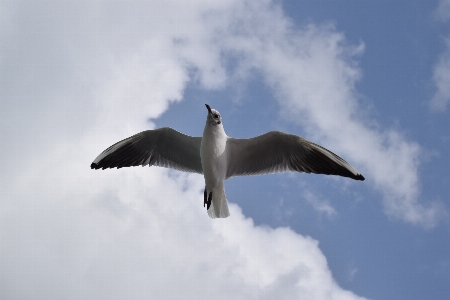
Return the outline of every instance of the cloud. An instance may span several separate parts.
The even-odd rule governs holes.
[[[446,110],[447,106],[450,101],[450,90],[448,82],[450,82],[450,38],[448,37],[444,39],[446,48],[443,53],[441,53],[437,62],[434,67],[433,72],[433,76],[432,81],[436,88],[436,91],[429,104],[431,110],[435,112],[442,112]],[[446,23],[450,18],[450,0],[440,0],[437,8],[435,12],[436,19],[441,22]]]
[[[385,211],[388,215],[408,222],[426,227],[434,226],[440,218],[438,209],[432,204],[427,206],[419,202],[420,184],[418,170],[421,149],[418,144],[405,138],[402,133],[394,129],[383,129],[367,120],[365,111],[358,103],[358,94],[354,86],[361,76],[354,57],[363,51],[363,45],[355,46],[347,45],[343,35],[335,31],[333,27],[311,27],[305,34],[305,39],[298,39],[300,45],[284,46],[273,50],[277,53],[268,57],[283,57],[272,61],[264,59],[270,63],[265,65],[268,81],[279,93],[278,98],[287,115],[291,120],[307,129],[310,138],[335,151],[357,166],[366,177],[384,196],[383,200]],[[308,40],[304,55],[290,55],[304,43]]]
[[[349,270],[348,280],[351,282],[353,281],[355,277],[358,272],[358,269],[354,267]]]
[[[5,299],[169,299],[274,299],[310,298],[317,299],[364,299],[343,289],[335,282],[316,240],[297,234],[289,228],[272,228],[257,226],[234,205],[230,205],[232,218],[211,222],[202,205],[203,177],[193,174],[182,174],[158,168],[132,168],[119,170],[91,171],[88,165],[101,149],[119,139],[152,126],[146,120],[160,116],[172,102],[181,100],[187,84],[193,79],[206,89],[215,89],[226,85],[228,75],[222,53],[224,45],[216,42],[228,25],[229,19],[212,18],[210,13],[229,16],[244,9],[242,2],[224,1],[172,1],[143,3],[125,2],[52,2],[40,3],[22,1],[6,7],[2,1],[0,11],[9,10],[11,17],[8,21],[15,28],[14,34],[3,36],[1,53],[1,153],[6,158],[0,166],[2,197],[0,213],[0,238],[2,242],[0,260],[0,298]],[[255,16],[259,9],[249,2]],[[270,9],[265,8],[264,13],[271,18]],[[280,18],[279,11],[275,6],[274,15]],[[263,8],[271,2],[260,2]]]
[[[434,111],[445,111],[450,100],[450,88],[448,83],[450,82],[450,38],[445,39],[446,49],[440,56],[438,61],[434,67],[433,74],[433,81],[435,86],[437,90],[434,96],[431,100],[430,104],[430,108]]]
[[[450,18],[450,1],[448,0],[439,0],[438,8],[436,9],[435,14],[436,17],[439,21],[444,22],[448,21]]]
[[[318,196],[313,194],[309,191],[305,191],[303,194],[307,202],[312,205],[312,207],[320,213],[325,213],[328,218],[330,218],[336,215],[337,213],[335,209],[329,204],[329,201],[320,199]]]

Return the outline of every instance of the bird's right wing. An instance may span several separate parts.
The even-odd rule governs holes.
[[[363,176],[344,160],[330,151],[320,146],[298,136],[275,131],[273,131],[257,137],[248,139],[242,139],[228,138],[227,142],[228,160],[228,165],[226,178],[243,175],[256,175],[289,171],[334,175],[338,175],[351,178],[357,180],[364,180]]]
[[[91,169],[121,168],[123,167],[153,165],[163,167],[176,169],[182,171],[198,173],[202,174],[203,172],[200,155],[201,137],[192,137],[181,133],[173,129],[167,127],[154,130],[149,130],[138,133],[111,146],[105,150],[95,159],[91,165]]]

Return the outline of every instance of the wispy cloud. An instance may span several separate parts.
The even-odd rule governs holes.
[[[436,88],[436,92],[430,103],[430,108],[434,111],[442,112],[446,110],[448,105],[450,101],[450,84],[449,86],[450,78],[450,37],[445,40],[446,49],[440,56],[437,63],[434,67],[433,74],[433,81]]]
[[[352,283],[355,278],[358,272],[358,268],[354,267],[355,266],[350,266],[348,270],[348,281]]]
[[[435,112],[442,112],[446,110],[449,102],[450,102],[450,89],[449,85],[450,79],[450,37],[446,37],[444,41],[446,48],[442,54],[439,57],[437,62],[434,67],[433,72],[433,77],[432,79],[436,89],[436,91],[430,102],[430,109]],[[446,23],[450,18],[450,0],[440,0],[437,8],[435,12],[436,19],[442,23]]]
[[[444,22],[448,21],[450,18],[450,1],[448,0],[439,0],[438,6],[435,12],[436,17],[439,21]]]
[[[320,199],[318,196],[313,194],[309,191],[304,191],[303,195],[306,200],[314,209],[320,213],[324,213],[328,218],[330,218],[336,215],[337,213],[335,209],[330,205],[329,201],[324,199]]]

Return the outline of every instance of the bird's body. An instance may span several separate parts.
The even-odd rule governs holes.
[[[204,132],[202,138],[200,150],[200,154],[204,177],[205,177],[205,184],[208,189],[216,186],[221,181],[225,180],[226,175],[227,161],[227,154],[226,150],[227,142],[227,137],[221,124],[215,127],[205,126]]]
[[[211,218],[220,217],[224,218],[229,216],[229,212],[223,184],[226,178],[227,168],[227,140],[228,138],[221,123],[216,125],[210,124],[207,122],[203,134],[201,143],[200,152],[201,161],[205,180],[205,188],[206,194],[212,193],[212,197],[211,208],[208,207],[208,213]]]
[[[364,180],[364,177],[339,156],[322,147],[295,135],[274,131],[249,139],[235,139],[226,135],[219,112],[206,105],[208,110],[207,120],[202,137],[191,137],[178,132],[170,128],[162,128],[154,130],[149,130],[136,134],[109,147],[98,156],[91,165],[91,169],[117,168],[142,165],[153,165],[172,168],[183,171],[203,174],[205,180],[204,203],[207,207],[208,215],[212,218],[224,218],[229,216],[229,212],[224,187],[224,181],[232,176],[253,175],[290,171],[344,176],[357,180]]]

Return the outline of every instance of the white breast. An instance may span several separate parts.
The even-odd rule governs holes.
[[[227,137],[221,124],[220,125],[212,126],[207,124],[204,131],[201,144],[200,152],[205,182],[207,190],[211,190],[225,180],[227,164],[226,145]]]

